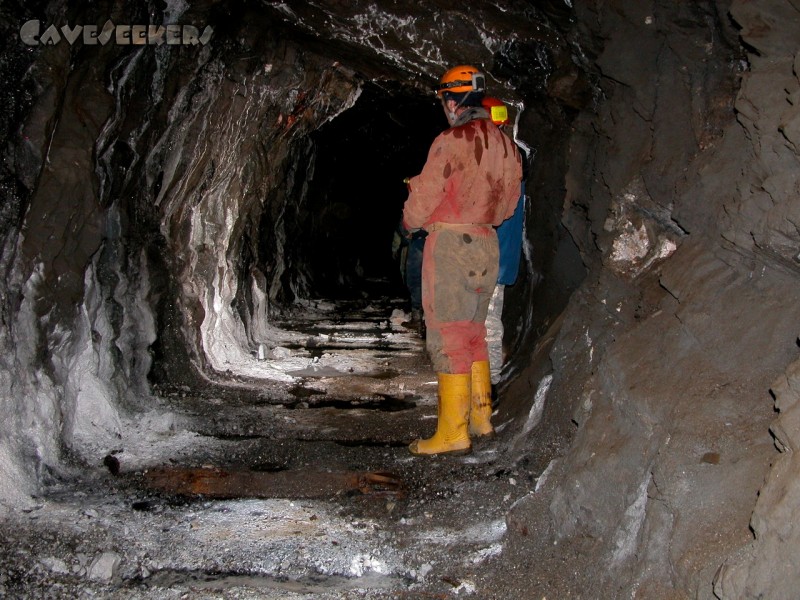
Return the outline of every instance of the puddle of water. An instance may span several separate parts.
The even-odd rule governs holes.
[[[405,448],[410,443],[407,441],[392,441],[369,439],[362,439],[358,440],[338,440],[333,443],[345,447],[353,448],[364,447],[375,447],[398,448]]]
[[[357,589],[403,589],[408,585],[401,579],[395,576],[368,573],[355,578],[331,575],[327,576],[316,575],[292,580],[283,577],[216,572],[178,571],[165,571],[153,574],[141,583],[145,585],[172,588],[182,585],[190,586],[194,590],[202,590],[218,592],[231,591],[238,588],[270,590],[304,594],[327,593]]]
[[[284,465],[276,463],[262,462],[251,466],[250,469],[255,472],[279,472],[287,470],[289,468]]]
[[[160,506],[158,502],[150,500],[145,501],[136,501],[132,503],[131,508],[136,511],[143,512],[148,512],[153,510]]]
[[[260,440],[265,436],[249,433],[243,433],[239,434],[235,433],[204,433],[198,432],[202,435],[223,441],[237,441]]]
[[[350,400],[339,399],[311,400],[293,403],[284,405],[288,409],[310,409],[333,408],[341,410],[352,410],[356,409],[375,410],[386,412],[398,412],[411,409],[416,408],[417,404],[413,400],[420,398],[416,396],[408,396],[403,398],[399,398],[381,394],[381,398],[354,399]]]
[[[384,380],[393,379],[399,376],[400,374],[398,371],[389,369],[391,370],[380,371],[369,373],[365,376],[375,379],[380,380]]]
[[[310,357],[320,357],[327,352],[335,350],[344,351],[374,351],[378,350],[382,353],[392,353],[405,352],[409,349],[403,347],[399,344],[391,344],[385,340],[377,340],[373,343],[360,343],[356,344],[321,342],[311,347],[297,343],[290,343],[284,344],[281,346],[291,350],[307,350]],[[381,354],[380,357],[387,358],[394,358],[394,354]]]
[[[151,498],[144,500],[135,501],[131,503],[131,507],[134,511],[141,512],[162,512],[165,508],[180,509],[201,504],[204,500],[197,498],[192,498],[184,496],[160,495],[156,498]]]
[[[313,365],[311,367],[299,370],[289,371],[286,374],[296,377],[325,378],[336,377],[342,377],[351,375],[351,373],[341,371],[333,367]]]
[[[325,391],[308,388],[301,385],[296,385],[288,390],[290,394],[299,399],[303,399],[308,398],[315,395],[326,395]]]

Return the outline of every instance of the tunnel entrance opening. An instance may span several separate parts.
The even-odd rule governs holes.
[[[448,126],[436,97],[422,95],[419,90],[391,84],[367,84],[353,107],[321,127],[310,136],[315,148],[315,162],[308,188],[308,224],[307,233],[309,278],[312,296],[329,299],[395,297],[406,295],[399,264],[392,254],[393,235],[399,222],[407,191],[404,178],[415,175],[421,170],[434,137]]]

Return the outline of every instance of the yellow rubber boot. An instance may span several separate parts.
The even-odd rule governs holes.
[[[438,373],[438,389],[439,397],[437,430],[431,438],[416,440],[409,445],[410,452],[415,455],[431,455],[448,453],[453,454],[468,454],[471,450],[471,443],[468,431],[468,421],[470,409],[471,374],[454,374]]]
[[[493,435],[494,431],[491,421],[492,407],[490,366],[488,361],[478,361],[471,364],[471,398],[469,424],[469,434],[476,437]]]

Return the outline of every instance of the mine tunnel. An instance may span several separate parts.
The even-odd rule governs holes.
[[[0,126],[3,132],[0,219],[0,479],[0,596],[16,598],[648,598],[795,598],[798,584],[798,398],[800,71],[800,6],[781,0],[615,1],[388,2],[165,1],[76,3],[14,0],[0,4]],[[419,331],[408,327],[409,301],[393,243],[408,189],[404,180],[421,172],[433,140],[449,126],[434,88],[447,68],[461,63],[477,67],[511,116],[506,131],[528,157],[520,271],[503,302],[503,365],[493,395],[494,437],[476,440],[467,455],[412,456],[407,444],[436,430],[437,378]]]
[[[389,287],[381,292],[397,296],[404,294],[397,262],[392,259],[391,246],[407,193],[403,179],[420,172],[431,140],[443,130],[441,109],[431,95],[425,96],[412,88],[402,90],[385,90],[369,85],[360,94],[354,105],[309,136],[315,148],[313,179],[309,183],[309,226],[303,228],[303,238],[298,239],[298,245],[307,246],[309,278],[313,283],[312,295],[331,298],[360,296],[362,292],[369,293],[367,281],[385,281]]]

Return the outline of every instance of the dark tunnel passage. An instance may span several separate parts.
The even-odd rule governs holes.
[[[302,226],[303,238],[298,241],[307,255],[308,272],[311,297],[355,297],[376,292],[404,294],[398,265],[391,255],[392,236],[398,224],[407,193],[403,178],[419,173],[432,140],[447,126],[440,105],[432,95],[426,97],[417,90],[386,82],[380,86],[373,84],[365,85],[353,107],[323,125],[309,136],[313,147],[314,162],[307,188],[306,222]],[[384,282],[383,290],[370,290],[370,284]]]
[[[266,273],[283,272],[269,311],[280,313],[301,297],[321,300],[402,298],[408,306],[408,293],[401,276],[402,266],[392,254],[392,242],[408,192],[402,179],[420,172],[432,140],[447,127],[440,103],[433,93],[397,80],[360,84],[354,104],[325,122],[307,136],[293,141],[289,168],[298,174],[279,196],[280,210],[293,216],[283,224],[287,231],[283,249],[275,246],[275,211],[264,211],[258,229],[244,232],[253,238],[242,245],[242,254],[238,261],[238,313],[246,324],[254,309],[248,279],[254,266]],[[560,222],[562,190],[553,174],[566,166],[553,161],[552,145],[561,146],[565,139],[553,121],[540,128],[549,118],[549,102],[530,106],[508,104],[514,123],[507,132],[514,134],[522,121],[531,138],[518,140],[530,166],[530,181],[526,190],[524,243],[518,282],[507,290],[509,301],[503,311],[505,345],[510,373],[525,367],[526,356],[564,308],[570,296],[584,278],[587,270],[576,244]],[[155,380],[167,384],[168,377]]]

